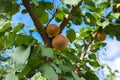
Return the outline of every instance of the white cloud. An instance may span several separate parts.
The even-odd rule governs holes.
[[[119,72],[117,75],[117,78],[114,80],[120,80],[120,45],[120,41],[117,41],[116,38],[112,39],[108,38],[109,39],[106,39],[105,43],[106,41],[107,45],[105,48],[106,48],[106,51],[102,49],[100,52],[100,53],[104,52],[106,54],[102,56],[98,59],[100,59],[100,63],[105,64],[106,64],[113,70],[111,71],[118,70]],[[104,74],[108,74],[108,69],[104,69]]]
[[[115,58],[113,61],[107,60],[109,61],[105,61],[105,60],[100,63],[105,64],[106,64],[113,70],[111,71],[118,70],[119,72],[115,74],[117,75],[115,76],[117,76],[115,80],[120,80],[120,62],[120,57]],[[104,74],[108,74],[108,72],[109,74],[108,69],[105,68],[104,70]]]
[[[120,54],[120,41],[117,41],[116,38],[112,39],[108,38],[110,39],[108,39],[105,41],[107,44],[105,48],[106,48],[106,51],[103,50],[101,51],[105,53],[105,56],[103,56],[104,58],[109,59],[116,57],[118,55],[120,55],[119,52]]]

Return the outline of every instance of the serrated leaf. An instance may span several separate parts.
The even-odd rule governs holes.
[[[31,46],[26,47],[28,48],[21,46],[20,46],[16,48],[13,53],[12,56],[13,61],[17,64],[24,64],[26,60],[27,60],[30,53],[30,50]]]
[[[57,76],[54,70],[50,64],[43,64],[45,65],[41,66],[40,70],[42,74],[43,72],[43,76],[49,80],[57,80]]]
[[[75,5],[81,0],[70,0],[72,1],[66,0],[61,0],[63,4],[64,3],[65,4]]]
[[[74,30],[72,29],[70,29],[68,30],[66,35],[69,40],[71,43],[75,40],[76,36],[76,34]]]
[[[54,53],[52,48],[45,48],[41,46],[41,52],[42,56],[48,57],[53,59],[54,57]]]

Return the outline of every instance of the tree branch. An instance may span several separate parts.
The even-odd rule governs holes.
[[[39,20],[32,6],[30,5],[29,0],[22,0],[23,4],[29,13],[29,14],[31,17],[37,30],[41,36],[45,44],[45,47],[51,47],[51,41],[47,34],[46,33],[44,27]]]
[[[73,6],[70,12],[70,13],[65,15],[64,18],[59,27],[60,27],[60,31],[62,32],[62,31],[69,22],[70,18],[70,14],[73,14],[75,10],[74,9],[79,7],[82,3],[83,0],[80,0],[75,6],[74,4],[74,8]]]
[[[81,53],[80,60],[84,60],[84,58],[89,47],[92,42],[96,37],[98,33],[97,31],[94,35],[93,33],[93,37],[92,35],[91,38],[88,43],[84,48],[83,52]]]

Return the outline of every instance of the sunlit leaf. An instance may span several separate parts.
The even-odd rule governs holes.
[[[16,76],[14,71],[10,71],[12,72],[9,72],[6,76],[5,80],[18,80],[18,77]]]
[[[76,5],[80,0],[70,0],[72,1],[66,0],[61,0],[63,3],[72,5]]]
[[[54,53],[52,48],[47,48],[41,47],[41,52],[42,56],[49,57],[50,58],[54,58]]]
[[[13,61],[17,64],[24,64],[28,57],[30,53],[30,50],[31,46],[26,47],[22,46],[20,46],[16,48],[12,55],[12,57]]]
[[[57,76],[54,70],[50,64],[43,64],[45,65],[41,66],[40,70],[43,74],[43,76],[49,80],[57,80]]]
[[[32,0],[32,1],[36,7],[37,6],[40,4],[36,1],[38,0]]]

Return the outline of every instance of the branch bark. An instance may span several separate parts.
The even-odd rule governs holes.
[[[88,43],[84,48],[83,52],[81,53],[80,60],[83,61],[87,51],[90,45],[96,37],[98,33],[97,31],[94,35],[93,33],[93,37],[92,35],[91,38]]]
[[[29,14],[31,17],[37,30],[41,36],[44,42],[46,48],[47,47],[51,47],[51,40],[46,33],[44,27],[40,21],[39,20],[33,8],[29,2],[29,0],[22,0],[24,6],[27,10],[29,13]]]
[[[75,8],[77,8],[81,5],[83,0],[80,0],[76,5],[75,4],[73,8],[72,6],[72,10],[71,8],[70,13],[65,15],[63,20],[59,26],[60,28],[60,34],[62,31],[69,22],[70,18],[70,14],[73,14],[75,10]]]

